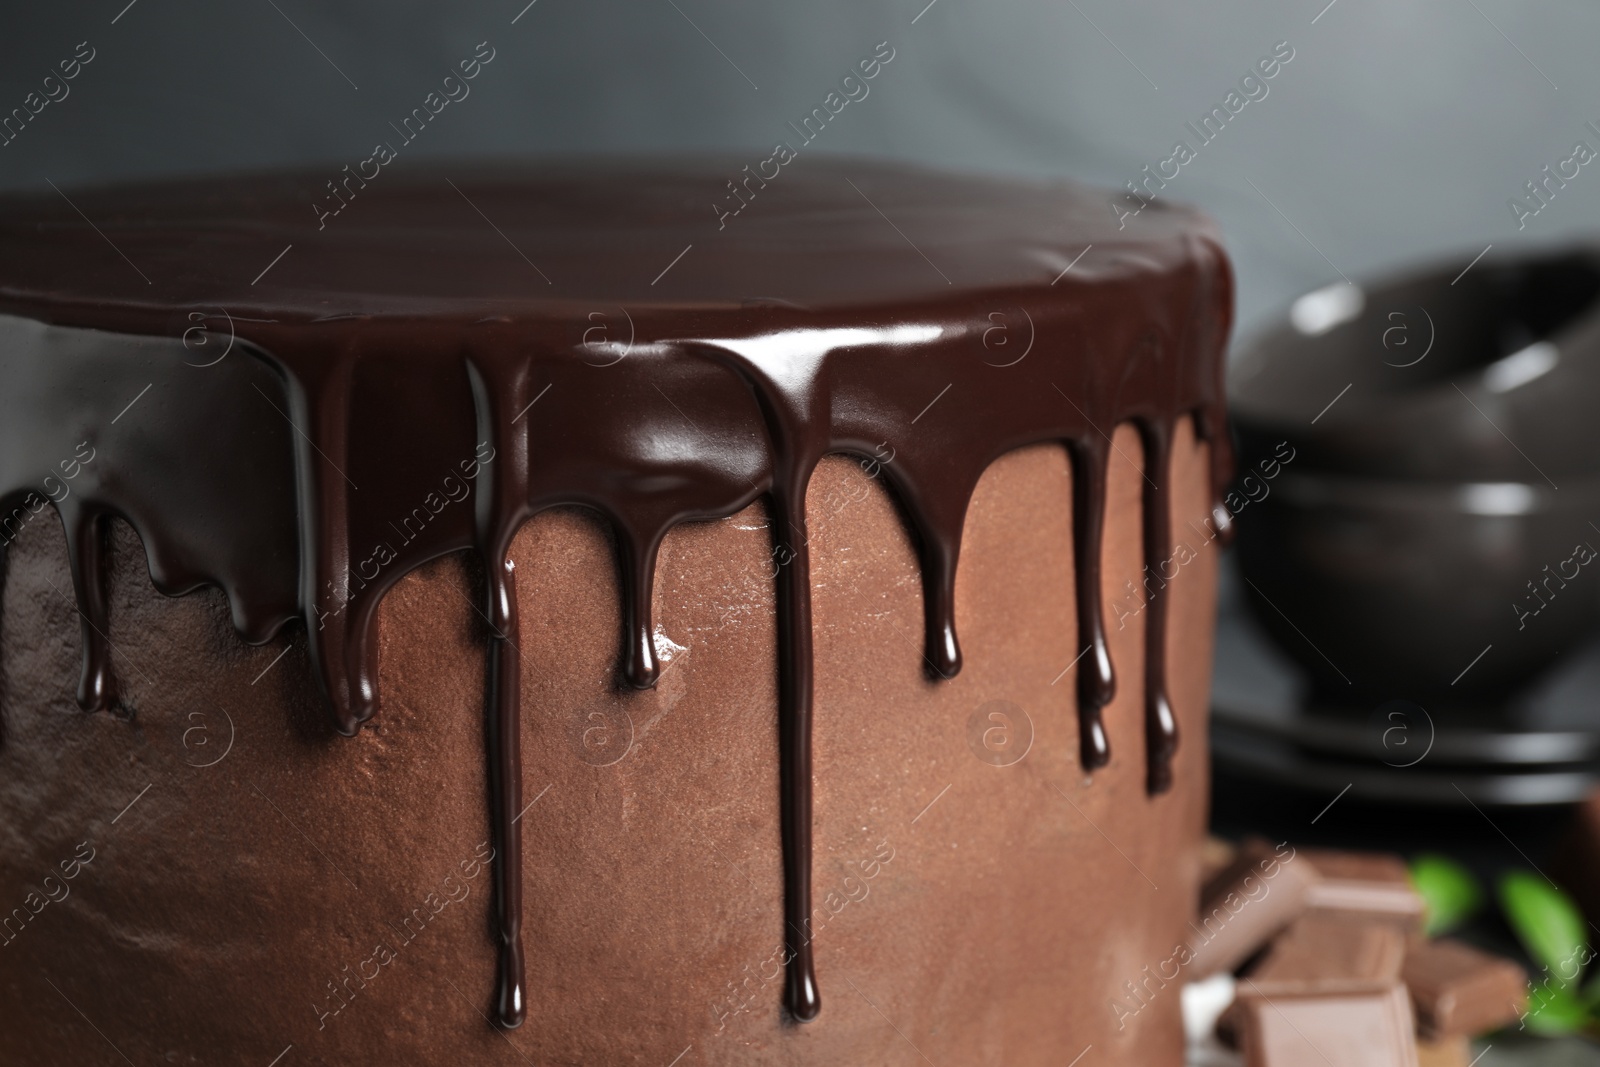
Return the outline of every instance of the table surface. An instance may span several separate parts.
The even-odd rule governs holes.
[[[1490,1046],[1477,1067],[1592,1067],[1600,1064],[1600,1046],[1577,1037],[1557,1040],[1523,1039],[1499,1043],[1482,1042],[1475,1046],[1474,1055],[1486,1045]]]
[[[1600,1067],[1600,1046],[1581,1038],[1541,1039],[1518,1036],[1494,1038],[1473,1043],[1473,1067]],[[1206,1049],[1191,1049],[1187,1067],[1240,1067],[1242,1060],[1237,1055],[1213,1047]]]

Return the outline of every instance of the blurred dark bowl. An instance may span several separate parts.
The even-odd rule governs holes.
[[[1313,474],[1290,467],[1273,482],[1267,496],[1248,505],[1237,524],[1238,557],[1255,614],[1282,647],[1309,670],[1317,689],[1330,699],[1361,703],[1398,698],[1427,702],[1449,697],[1462,704],[1494,703],[1600,624],[1600,572],[1600,531],[1590,524],[1590,515],[1600,515],[1600,482],[1568,483],[1559,490],[1527,483],[1424,484]]]
[[[1256,615],[1330,699],[1449,699],[1462,703],[1493,704],[1594,629],[1600,614],[1600,563],[1583,562],[1600,538],[1600,429],[1600,248],[1586,247],[1469,264],[1468,256],[1374,284],[1330,286],[1297,300],[1284,320],[1246,344],[1230,369],[1230,395],[1242,476],[1228,502],[1238,517],[1238,555]]]
[[[1392,478],[1473,481],[1561,481],[1561,475],[1600,475],[1600,248],[1587,247],[1518,258],[1485,259],[1462,274],[1466,257],[1372,284],[1331,286],[1298,299],[1283,320],[1243,345],[1230,368],[1230,402],[1246,469],[1284,439],[1298,451],[1297,463],[1318,470]]]

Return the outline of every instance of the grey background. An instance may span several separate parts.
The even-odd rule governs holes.
[[[450,106],[403,155],[400,166],[426,155],[644,149],[738,149],[758,159],[883,39],[898,53],[861,103],[850,105],[808,150],[872,154],[962,169],[1057,175],[1118,187],[1164,156],[1252,65],[1284,40],[1296,57],[1163,194],[1205,205],[1222,224],[1239,270],[1241,324],[1247,328],[1306,288],[1447,252],[1466,262],[1492,242],[1496,251],[1600,230],[1600,162],[1586,168],[1520,233],[1506,200],[1583,138],[1600,150],[1585,121],[1600,123],[1600,6],[1575,0],[1536,5],[1503,0],[1334,0],[1193,0],[935,0],[783,2],[776,0],[536,0],[490,0],[332,4],[295,0],[97,0],[91,3],[9,5],[0,34],[0,111],[8,112],[84,39],[98,52],[62,102],[49,104],[16,141],[0,149],[0,190],[323,161],[354,163],[483,39],[498,51],[464,102]]]

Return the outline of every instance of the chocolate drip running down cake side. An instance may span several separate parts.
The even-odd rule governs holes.
[[[1106,198],[1069,185],[948,176],[878,163],[817,160],[760,188],[736,219],[707,209],[738,167],[711,159],[421,167],[361,184],[307,171],[0,199],[0,538],[8,548],[0,637],[0,995],[10,1007],[0,1046],[5,1062],[283,1062],[668,1063],[1064,1062],[1092,1043],[1097,1064],[1179,1063],[1178,988],[1150,991],[1193,914],[1207,783],[1203,740],[1222,481],[1230,467],[1220,387],[1232,278],[1212,227],[1193,212],[1156,205],[1120,231]],[[315,210],[333,187],[348,204],[336,217]]]

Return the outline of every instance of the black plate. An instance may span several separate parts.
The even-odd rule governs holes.
[[[1213,682],[1211,746],[1217,776],[1264,782],[1329,797],[1347,788],[1353,797],[1379,802],[1440,806],[1530,806],[1572,803],[1600,781],[1600,641],[1587,641],[1507,699],[1488,705],[1443,702],[1427,706],[1393,700],[1372,706],[1340,705],[1313,697],[1308,676],[1270,641],[1241,603],[1237,573],[1231,562],[1224,569]]]

